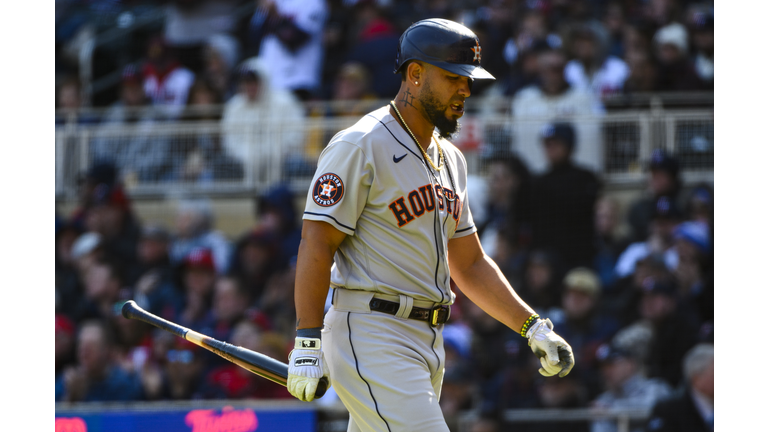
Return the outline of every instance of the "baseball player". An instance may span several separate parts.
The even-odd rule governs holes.
[[[566,376],[575,364],[570,346],[516,294],[493,261],[482,250],[468,205],[466,162],[461,152],[445,139],[455,132],[474,79],[495,79],[479,65],[483,51],[475,34],[461,24],[439,18],[415,22],[401,35],[395,72],[402,74],[402,84],[394,101],[360,119],[355,125],[336,134],[319,157],[318,168],[308,194],[297,266],[296,283],[297,339],[289,358],[288,390],[300,400],[312,401],[320,378],[326,375],[351,415],[348,431],[448,431],[439,403],[444,368],[443,325],[448,319],[455,296],[450,287],[451,277],[466,296],[493,317],[524,335],[541,362],[540,374]],[[324,317],[324,305],[330,286],[333,290],[332,306]]]

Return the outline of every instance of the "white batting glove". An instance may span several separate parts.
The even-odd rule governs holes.
[[[553,331],[553,325],[549,319],[537,321],[527,332],[526,336],[529,340],[529,345],[535,354],[540,360],[542,367],[538,372],[544,376],[552,376],[556,374],[560,377],[568,375],[575,363],[572,349],[567,342]]]
[[[321,339],[297,337],[295,341],[295,348],[291,352],[289,356],[289,364],[287,386],[288,391],[295,397],[300,400],[309,402],[313,400],[318,386],[319,380],[324,376],[329,377],[329,369],[325,363],[323,353],[321,349]]]

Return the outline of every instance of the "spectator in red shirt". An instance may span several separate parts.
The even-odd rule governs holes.
[[[227,399],[275,399],[292,398],[286,388],[270,381],[232,363],[228,363],[211,371],[205,378],[206,393],[211,394],[222,392]],[[273,333],[262,333],[256,324],[248,320],[242,320],[234,327],[231,338],[231,344],[255,351],[276,359],[283,359],[287,354],[285,348],[287,343],[283,338]]]
[[[195,77],[193,72],[181,65],[171,54],[168,46],[162,37],[155,37],[150,40],[147,50],[147,61],[144,66],[142,72],[145,92],[155,106],[165,107],[165,114],[172,118],[176,118],[183,110],[187,101],[188,94]]]

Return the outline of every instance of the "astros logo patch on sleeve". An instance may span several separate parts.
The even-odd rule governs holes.
[[[325,173],[317,179],[313,187],[312,195],[315,202],[320,206],[327,207],[335,205],[342,199],[344,192],[344,186],[340,177],[333,173]]]

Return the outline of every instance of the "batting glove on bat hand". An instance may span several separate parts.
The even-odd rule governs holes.
[[[552,376],[556,374],[560,377],[568,375],[575,363],[572,349],[567,342],[553,331],[553,325],[549,319],[537,321],[529,330],[526,335],[529,340],[529,345],[535,354],[540,360],[542,367],[538,372],[544,376]]]
[[[324,376],[329,378],[329,370],[324,360],[323,353],[321,349],[321,339],[297,337],[295,341],[295,348],[291,352],[289,356],[289,364],[287,384],[287,389],[292,395],[300,400],[309,402],[313,400],[318,386],[319,380]]]

